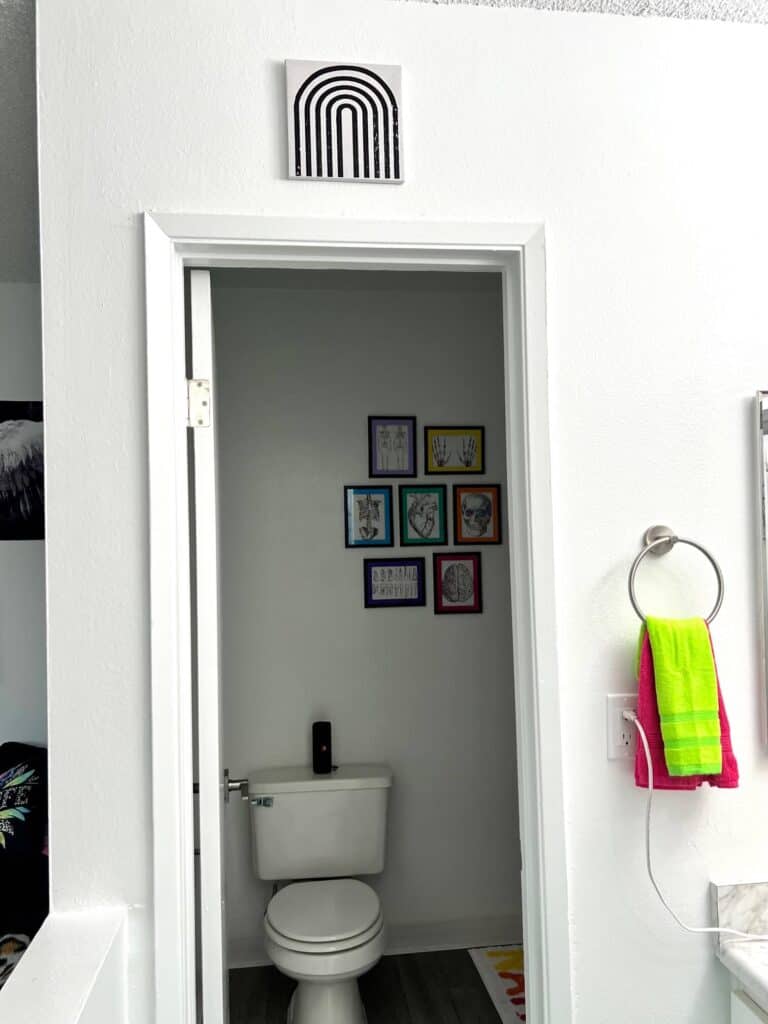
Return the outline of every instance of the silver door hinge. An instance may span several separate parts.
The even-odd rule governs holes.
[[[188,427],[209,427],[211,423],[211,394],[210,381],[205,379],[192,379],[187,381],[188,403]]]

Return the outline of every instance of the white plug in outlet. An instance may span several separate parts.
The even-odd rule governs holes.
[[[637,711],[637,694],[609,694],[606,699],[607,703],[607,756],[609,760],[633,758],[635,752],[636,740],[636,729],[633,723],[623,718],[623,711],[628,710]]]

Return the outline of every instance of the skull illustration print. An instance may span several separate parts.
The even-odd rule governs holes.
[[[461,508],[464,532],[467,537],[478,538],[485,536],[491,524],[492,514],[492,502],[489,495],[482,493],[468,493],[463,496]]]
[[[468,486],[456,484],[454,488],[454,521],[455,543],[460,544],[472,544],[476,543],[493,544],[501,544],[501,486],[497,484]]]

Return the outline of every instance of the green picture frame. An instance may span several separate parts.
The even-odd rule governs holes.
[[[421,485],[399,485],[399,506],[400,542],[401,546],[442,546],[448,543],[447,486],[440,484],[425,484]]]

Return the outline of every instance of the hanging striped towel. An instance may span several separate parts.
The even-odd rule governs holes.
[[[704,619],[661,619],[648,616],[646,622],[653,658],[658,707],[666,764],[670,776],[717,775],[722,771],[722,749],[717,676],[707,624]]]

